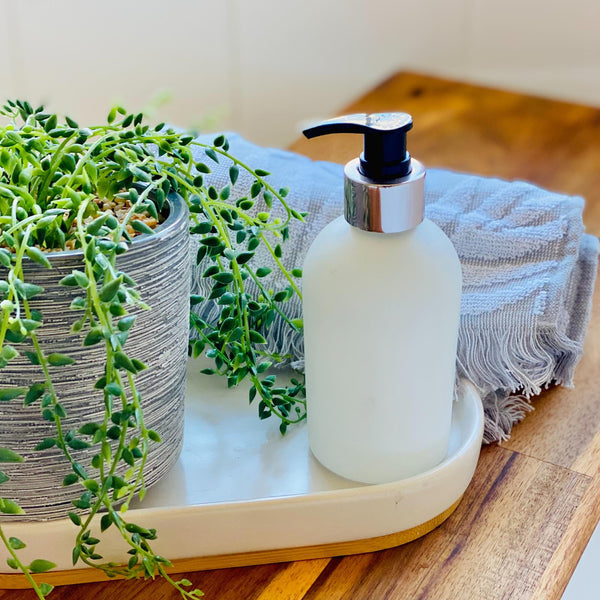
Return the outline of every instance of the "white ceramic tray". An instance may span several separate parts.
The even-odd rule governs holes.
[[[472,478],[479,454],[483,428],[483,414],[480,400],[472,385],[465,383],[453,411],[452,430],[448,455],[440,465],[423,474],[388,484],[364,485],[338,477],[320,465],[309,452],[305,425],[296,426],[282,437],[274,418],[259,422],[254,405],[248,406],[247,388],[228,390],[223,379],[199,374],[200,367],[196,361],[189,366],[184,450],[176,466],[163,480],[150,489],[143,503],[132,508],[129,514],[131,520],[143,526],[157,528],[159,537],[153,544],[154,550],[172,560],[185,559],[205,559],[199,562],[182,561],[180,570],[249,564],[367,551],[397,545],[426,533],[450,514]],[[47,522],[5,523],[6,535],[16,535],[27,543],[22,559],[47,556],[58,563],[57,570],[71,570],[75,581],[81,581],[70,563],[75,527],[67,519]],[[107,561],[124,562],[125,550],[119,538],[104,535],[99,551]],[[9,570],[0,550],[0,572],[15,572]],[[10,587],[7,576],[0,576],[2,587]],[[367,543],[375,537],[380,543]]]

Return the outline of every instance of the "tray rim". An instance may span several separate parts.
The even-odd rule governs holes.
[[[477,463],[483,430],[483,409],[479,395],[472,384],[465,382],[465,388],[461,390],[458,397],[463,404],[457,417],[460,436],[445,460],[430,470],[395,482],[329,489],[254,498],[184,504],[170,503],[166,505],[131,509],[132,517],[143,525],[145,520],[165,530],[165,547],[157,550],[172,559],[174,572],[277,562],[376,551],[412,541],[437,527],[454,511],[471,479]],[[22,536],[38,536],[38,544],[57,543],[59,549],[70,544],[68,519],[24,521],[10,519],[2,523],[9,536],[12,528]],[[48,573],[58,585],[107,580],[101,572],[99,578],[84,572],[93,570],[81,565],[73,567],[63,557],[55,570]],[[314,521],[299,533],[287,531],[284,538],[277,537],[277,527],[265,537],[265,528],[292,512]],[[173,545],[171,533],[181,526],[183,520],[208,536],[202,543],[191,548]],[[243,525],[244,518],[252,518],[250,532],[241,542],[231,537],[231,524]],[[0,571],[0,587],[17,588],[20,575],[8,570]],[[336,526],[340,504],[354,515]],[[108,560],[119,561],[115,549],[105,555]],[[333,524],[330,533],[323,533],[324,522]],[[365,521],[365,515],[376,515],[377,519]],[[260,538],[253,529],[260,531]]]
[[[414,541],[437,528],[453,514],[462,500],[462,496],[441,514],[418,526],[399,532],[357,540],[346,541],[315,545],[236,553],[204,556],[172,560],[172,567],[167,568],[168,574],[177,574],[209,570],[252,566],[304,560],[309,560],[352,555],[385,550]],[[39,582],[43,581],[55,586],[72,585],[110,581],[123,580],[124,576],[109,578],[101,571],[92,568],[74,569],[68,570],[50,571],[41,575],[33,575],[34,579]],[[30,584],[23,574],[0,572],[0,589],[30,589]]]
[[[428,470],[410,477],[391,482],[376,484],[366,484],[361,486],[327,490],[316,491],[304,494],[296,494],[215,502],[210,502],[198,504],[131,508],[127,514],[143,517],[170,513],[174,510],[179,511],[189,512],[218,510],[220,512],[229,508],[234,509],[244,506],[278,504],[283,500],[287,503],[304,502],[308,499],[317,500],[331,496],[335,496],[342,499],[348,497],[370,496],[376,493],[396,492],[399,488],[411,486],[427,479],[444,470],[448,464],[461,458],[469,451],[476,438],[480,437],[480,432],[474,429],[463,441],[453,454],[447,457],[439,464]],[[62,519],[36,520],[27,520],[11,519],[1,520],[3,525],[33,528],[43,523],[60,525],[71,522],[67,517]],[[460,384],[469,389],[469,393],[463,393],[462,396],[472,396],[480,398],[476,388],[469,380],[462,379]],[[483,428],[483,407],[480,401],[476,405],[478,414],[477,418]]]

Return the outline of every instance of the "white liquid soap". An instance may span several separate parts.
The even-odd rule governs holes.
[[[461,290],[461,267],[452,243],[434,223],[424,218],[424,167],[406,152],[406,132],[412,128],[412,117],[404,113],[353,115],[328,121],[305,131],[307,137],[341,132],[365,134],[365,152],[345,166],[345,213],[322,230],[309,249],[303,268],[303,301],[309,445],[316,458],[331,471],[349,479],[372,484],[394,481],[425,472],[440,463],[446,456],[450,435]]]

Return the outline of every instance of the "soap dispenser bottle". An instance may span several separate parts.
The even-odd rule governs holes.
[[[315,457],[330,470],[349,479],[371,484],[394,481],[427,471],[441,462],[447,453],[451,423],[461,291],[461,267],[453,245],[439,227],[424,217],[424,167],[406,152],[406,134],[412,127],[412,117],[406,113],[355,114],[327,121],[303,131],[308,138],[335,133],[359,133],[364,135],[364,152],[345,166],[345,214],[328,224],[318,235],[306,255],[303,272],[303,300],[309,445]]]

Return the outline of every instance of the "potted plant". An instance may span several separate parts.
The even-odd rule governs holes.
[[[143,114],[131,114],[118,106],[109,112],[107,125],[86,128],[22,101],[9,101],[0,111],[7,121],[0,129],[0,463],[0,512],[5,518],[68,517],[74,524],[73,562],[99,568],[109,576],[144,577],[165,576],[185,599],[201,595],[187,580],[173,580],[168,573],[169,561],[153,552],[151,543],[160,533],[129,521],[126,510],[134,495],[143,498],[149,485],[174,462],[181,448],[186,350],[194,357],[205,352],[216,364],[205,372],[225,376],[230,387],[251,378],[250,401],[257,397],[260,418],[279,416],[281,431],[305,417],[302,382],[280,387],[266,370],[284,357],[265,351],[264,335],[275,319],[298,331],[302,322],[288,319],[280,305],[299,292],[296,282],[302,272],[284,268],[280,243],[288,239],[290,219],[304,219],[286,203],[287,189],[273,190],[264,171],[247,166],[230,154],[227,139],[219,135],[211,145],[160,124],[152,128],[143,122]],[[40,599],[53,589],[32,576],[54,568],[49,556],[25,563],[18,558],[27,541],[6,537],[0,525],[0,538],[7,549],[9,567],[22,571]],[[123,538],[127,565],[105,564],[90,526],[99,512],[101,530],[116,529]],[[195,261],[210,289],[207,298],[189,294],[189,231],[193,237]],[[260,247],[289,282],[282,290],[266,289],[261,280],[271,269],[256,258]],[[212,162],[227,162],[229,183],[218,188],[205,181]],[[232,201],[232,191],[242,170],[253,178],[247,194]],[[209,323],[188,307],[213,302],[219,315]],[[283,209],[283,219],[270,214],[274,201]],[[201,148],[206,160],[194,161],[193,150]],[[196,336],[188,345],[188,324]]]

